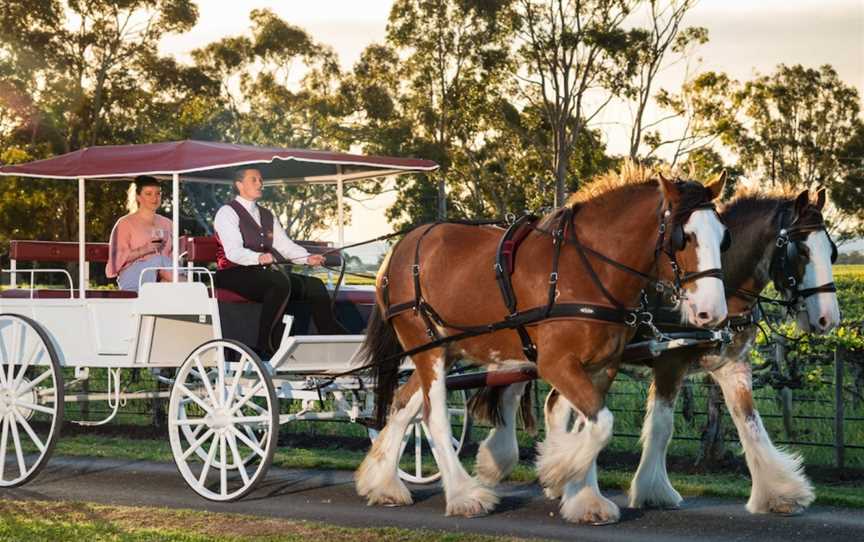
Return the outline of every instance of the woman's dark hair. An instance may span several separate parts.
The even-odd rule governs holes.
[[[151,176],[143,175],[135,177],[133,184],[135,187],[135,194],[140,195],[143,188],[149,186],[161,187],[161,183],[155,178]]]

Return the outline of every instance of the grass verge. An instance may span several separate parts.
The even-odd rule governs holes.
[[[381,541],[420,542],[465,540],[470,542],[515,541],[523,539],[421,530],[411,530],[392,528],[348,528],[298,520],[274,519],[227,513],[213,513],[162,508],[114,506],[75,502],[21,501],[0,499],[0,540],[39,542],[67,542],[121,540],[125,542],[226,542],[241,541],[272,542],[306,542],[310,540],[323,540],[339,542],[366,542]]]

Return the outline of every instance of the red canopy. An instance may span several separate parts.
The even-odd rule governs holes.
[[[23,164],[0,166],[0,175],[63,179],[127,179],[144,174],[165,178],[177,173],[185,180],[204,182],[230,182],[236,167],[246,165],[260,169],[266,185],[281,182],[296,183],[335,182],[340,174],[343,182],[412,171],[433,171],[439,167],[435,162],[419,159],[360,155],[316,150],[275,148],[188,140],[187,141],[134,145],[101,146],[83,149],[55,157]]]

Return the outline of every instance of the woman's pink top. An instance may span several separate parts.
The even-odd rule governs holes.
[[[109,255],[106,267],[106,277],[111,278],[117,277],[121,271],[136,261],[146,259],[155,253],[145,254],[136,259],[131,257],[131,253],[142,246],[150,243],[154,237],[152,229],[162,230],[163,247],[160,253],[166,256],[170,256],[172,251],[172,221],[161,215],[155,215],[153,224],[146,223],[137,213],[131,213],[120,218],[112,230],[109,243]]]

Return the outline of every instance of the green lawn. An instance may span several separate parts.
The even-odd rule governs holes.
[[[389,528],[348,528],[296,520],[271,519],[227,513],[214,513],[158,508],[111,506],[74,502],[22,501],[0,499],[0,541],[58,542],[105,541],[141,542],[224,542],[243,541],[266,542],[307,542],[312,539],[339,542],[375,542],[379,541],[422,542],[447,542],[456,540],[473,542],[516,541],[520,539],[432,531]]]

